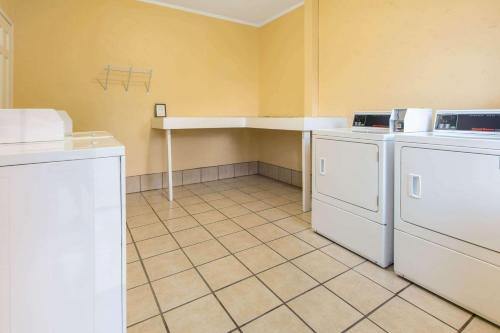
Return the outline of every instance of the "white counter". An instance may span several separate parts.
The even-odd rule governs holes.
[[[346,119],[338,117],[165,117],[161,118],[153,118],[152,123],[152,128],[159,129],[204,129],[227,128],[245,128],[264,129],[279,130],[302,131],[310,131],[320,129],[328,129],[342,127],[347,127]]]
[[[206,129],[229,128],[245,128],[275,130],[296,131],[302,132],[302,173],[303,211],[309,211],[311,206],[311,132],[314,130],[347,127],[347,119],[339,117],[162,117],[162,118],[152,118],[152,128],[166,131],[167,160],[169,184],[172,184],[172,165],[171,130],[188,129]],[[169,186],[169,200],[173,201],[173,191],[172,186]]]

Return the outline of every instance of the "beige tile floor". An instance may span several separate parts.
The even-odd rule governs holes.
[[[173,203],[167,202],[165,191],[151,191],[127,195],[128,228],[127,237],[128,333],[260,332],[432,332],[499,333],[500,329],[456,306],[395,275],[391,268],[384,270],[347,250],[312,232],[310,225],[311,214],[301,212],[300,189],[259,176],[249,176],[174,188],[176,199]]]

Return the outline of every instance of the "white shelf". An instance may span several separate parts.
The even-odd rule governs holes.
[[[229,128],[246,128],[276,130],[297,131],[302,132],[302,196],[303,212],[310,211],[311,207],[311,132],[314,130],[347,127],[347,119],[340,117],[162,117],[162,118],[152,118],[152,128],[166,130],[166,152],[169,184],[173,182],[172,138],[171,134],[172,130],[185,129],[206,129]],[[169,187],[169,200],[173,202],[173,187]]]
[[[296,131],[310,131],[320,129],[329,129],[343,127],[347,127],[347,122],[346,118],[338,117],[166,117],[162,118],[153,118],[152,123],[152,128],[165,130],[172,129],[204,129],[227,128],[247,128]]]

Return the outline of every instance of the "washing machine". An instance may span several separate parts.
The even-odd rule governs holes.
[[[125,197],[125,148],[113,136],[100,134],[71,133],[69,118],[54,110],[42,109],[0,109],[0,333],[126,333],[126,260]]]
[[[383,267],[393,263],[393,198],[394,132],[429,131],[432,125],[432,109],[397,109],[392,111],[382,112],[359,112],[354,115],[352,128],[313,131],[313,180],[312,225],[314,231],[347,248]]]
[[[476,111],[437,111],[433,133],[395,135],[395,217],[394,268],[396,273],[465,308],[495,323],[500,325],[500,110],[480,110]]]

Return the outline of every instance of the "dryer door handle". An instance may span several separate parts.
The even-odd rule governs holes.
[[[320,158],[319,161],[319,171],[320,175],[326,175],[326,159],[324,158]]]
[[[409,174],[408,176],[409,192],[409,196],[416,199],[421,199],[422,197],[422,179],[420,175],[413,174]]]

